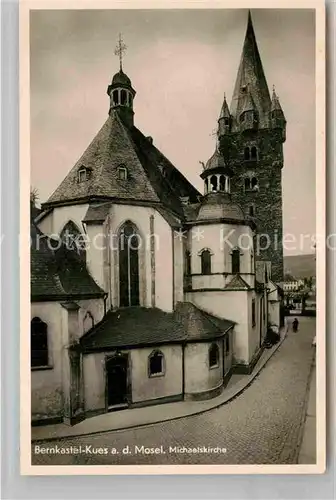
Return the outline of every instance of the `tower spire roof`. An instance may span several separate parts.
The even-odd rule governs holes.
[[[223,118],[230,118],[230,113],[228,105],[226,100],[226,96],[224,92],[224,98],[223,103],[220,114],[219,119],[220,120]]]
[[[249,11],[245,38],[240,62],[232,99],[231,108],[231,114],[237,121],[247,101],[246,96],[248,93],[259,115],[259,126],[263,128],[268,126],[268,119],[271,103],[270,96],[259,52],[253,26],[251,12]]]
[[[279,110],[279,111],[283,112],[279,99],[278,95],[276,94],[274,84],[273,87],[272,97],[271,106],[271,111]]]

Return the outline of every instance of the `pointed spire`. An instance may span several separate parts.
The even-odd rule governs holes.
[[[231,106],[231,114],[237,122],[246,101],[246,92],[250,93],[252,101],[258,113],[259,121],[261,128],[268,126],[268,118],[271,104],[271,100],[261,60],[257,44],[253,26],[251,13],[249,10],[245,39],[235,85],[233,95]]]
[[[253,25],[252,20],[251,11],[252,10],[248,9],[248,19],[247,30],[252,30],[253,32]]]
[[[279,98],[276,93],[275,90],[275,86],[273,85],[272,99],[271,106],[271,111],[279,110],[280,111],[283,113],[282,107],[281,107],[280,103]]]
[[[230,118],[230,113],[228,105],[226,100],[226,96],[224,92],[224,99],[220,114],[219,119],[220,121],[223,118]]]

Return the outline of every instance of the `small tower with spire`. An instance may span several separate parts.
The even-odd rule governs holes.
[[[232,201],[241,206],[246,217],[253,213],[257,226],[257,232],[270,240],[272,245],[263,245],[265,250],[260,250],[259,260],[272,262],[272,280],[281,283],[283,279],[282,220],[282,186],[283,144],[286,138],[286,120],[277,95],[274,90],[271,98],[264,71],[253,26],[251,13],[249,10],[246,32],[231,103],[230,110],[224,98],[218,122],[218,149],[226,165],[232,172],[230,179],[230,188]],[[274,241],[278,242],[275,246]]]
[[[280,131],[283,142],[286,140],[286,121],[280,102],[278,97],[275,91],[275,86],[273,85],[272,99],[271,106],[271,126],[274,130],[278,130]]]
[[[229,134],[231,130],[231,117],[228,105],[226,99],[226,95],[224,92],[224,98],[220,114],[218,121],[218,135],[219,139],[221,137]]]
[[[119,58],[119,72],[114,75],[110,84],[107,89],[107,93],[110,98],[109,114],[113,110],[117,110],[122,120],[128,127],[132,127],[134,123],[133,116],[134,118],[133,101],[136,93],[132,86],[130,78],[124,73],[122,64],[123,60],[123,54],[128,49],[122,39],[121,34],[119,34],[119,40],[114,52]]]

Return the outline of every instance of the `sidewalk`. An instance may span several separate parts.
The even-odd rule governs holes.
[[[299,453],[298,464],[315,464],[317,459],[316,452],[316,367],[315,360],[312,369],[309,392],[308,401],[304,426],[303,435],[301,446]]]
[[[250,375],[233,375],[223,393],[217,397],[210,400],[202,401],[184,401],[161,405],[123,410],[118,412],[111,412],[89,418],[73,426],[68,426],[64,424],[60,424],[45,426],[32,427],[31,432],[31,437],[32,441],[49,441],[59,439],[63,437],[76,437],[86,435],[97,434],[113,430],[119,430],[133,428],[181,418],[202,413],[220,406],[230,401],[236,397],[248,387],[266,364],[271,357],[281,345],[285,339],[287,334],[287,329],[285,326],[280,333],[282,338],[279,343],[270,349],[265,349],[257,363],[253,371]]]

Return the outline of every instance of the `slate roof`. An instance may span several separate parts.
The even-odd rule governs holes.
[[[271,110],[272,111],[280,111],[283,116],[283,112],[279,99],[279,98],[276,94],[274,89],[273,91],[272,95]]]
[[[199,209],[200,209],[201,203],[197,203],[193,204],[185,205],[183,208],[184,212],[184,216],[187,222],[188,221],[196,221]]]
[[[224,95],[224,99],[220,114],[219,119],[219,120],[223,118],[230,118],[230,112],[227,103],[226,98]]]
[[[198,221],[204,220],[215,219],[227,219],[234,220],[240,223],[244,223],[245,219],[244,213],[239,204],[233,203],[231,197],[229,193],[216,192],[207,194],[203,199],[197,216]]]
[[[219,152],[217,148],[213,154],[207,162],[204,171],[205,171],[217,169],[219,168],[226,169],[226,164],[223,155]]]
[[[131,85],[132,87],[130,78],[120,69],[120,71],[113,76],[112,81],[112,85],[122,84],[131,87]]]
[[[97,199],[130,200],[152,204],[162,204],[171,211],[183,215],[183,211],[180,196],[188,196],[195,202],[200,194],[189,182],[150,141],[135,127],[128,128],[123,122],[116,110],[112,110],[105,123],[91,143],[62,182],[44,205],[44,209],[71,201]],[[88,180],[78,183],[78,170],[84,166],[89,169],[90,173]],[[127,180],[119,179],[118,172],[118,166],[126,166],[128,173]]]
[[[233,278],[225,287],[225,289],[240,290],[250,290],[250,287],[242,277],[238,274],[233,277]]]
[[[250,107],[251,103],[246,101],[246,92],[251,95],[247,99],[252,99],[253,104],[258,112],[259,122],[259,127],[264,128],[269,126],[269,113],[271,105],[271,101],[267,83],[264,72],[257,44],[250,13],[249,13],[246,33],[239,67],[233,94],[230,110],[231,114],[234,118],[233,127],[234,132],[239,126],[239,117],[245,106]],[[241,91],[245,87],[245,93]]]
[[[98,203],[89,205],[88,209],[84,217],[83,222],[87,223],[94,222],[104,222],[106,218],[109,213],[112,203],[108,202],[104,202],[102,203]]]
[[[106,294],[96,283],[87,270],[85,263],[75,250],[68,249],[63,245],[58,249],[58,241],[46,236],[32,223],[31,228],[31,300],[36,301],[59,300],[70,300],[76,298],[102,297]]]
[[[178,303],[174,312],[168,313],[156,308],[132,307],[109,312],[101,322],[82,337],[80,341],[82,349],[87,352],[112,348],[147,346],[183,342],[210,340],[221,337],[234,326],[233,321],[217,318],[199,309],[192,303]]]

